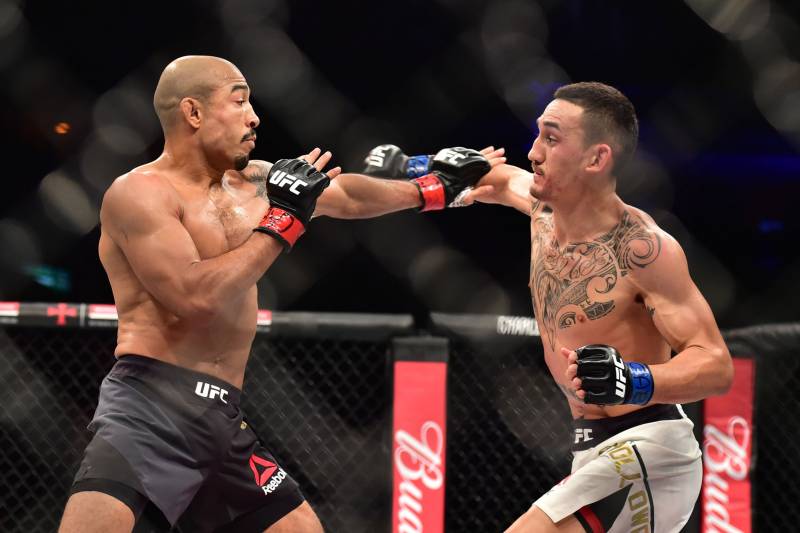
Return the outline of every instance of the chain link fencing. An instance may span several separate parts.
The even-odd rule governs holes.
[[[368,317],[356,324],[351,316],[288,314],[276,315],[269,332],[259,331],[253,346],[244,388],[243,407],[247,419],[267,447],[295,479],[315,509],[327,531],[384,531],[391,511],[391,462],[389,445],[391,426],[391,372],[389,338],[410,329],[411,316]],[[71,483],[91,434],[86,429],[96,406],[99,384],[114,362],[116,330],[25,327],[0,327],[0,455],[3,472],[0,531],[25,533],[56,531]]]
[[[299,484],[329,532],[389,532],[391,511],[391,337],[414,334],[411,317],[366,315],[275,313],[256,336],[245,382],[243,406],[249,422]],[[563,396],[550,379],[532,320],[519,317],[433,316],[428,330],[450,338],[448,387],[446,526],[447,532],[503,531],[539,496],[569,473],[570,418]],[[0,466],[3,475],[0,496],[0,532],[55,532],[75,472],[90,435],[86,428],[96,404],[99,384],[114,362],[115,328],[55,328],[0,326]],[[798,528],[792,511],[800,500],[797,438],[800,421],[796,407],[800,404],[800,324],[782,328],[743,330],[727,336],[733,354],[757,356],[755,415],[754,531],[792,531]]]
[[[787,532],[800,530],[797,512],[800,508],[800,481],[797,476],[800,471],[800,379],[800,323],[756,326],[728,332],[725,337],[732,355],[754,357],[756,364],[753,427],[754,441],[751,468],[753,522],[753,532]]]

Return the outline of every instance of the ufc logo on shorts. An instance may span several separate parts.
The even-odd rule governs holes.
[[[285,173],[284,171],[277,171],[269,177],[269,182],[283,188],[287,185],[291,184],[289,191],[296,195],[300,195],[300,191],[296,188],[300,186],[307,187],[308,183]]]
[[[228,395],[228,391],[215,385],[211,385],[208,383],[198,381],[196,387],[195,392],[198,396],[214,400],[217,396],[223,403],[228,404],[224,397]]]
[[[436,154],[435,160],[439,161],[443,161],[448,163],[454,166],[458,165],[460,159],[463,159],[467,157],[466,155],[449,149],[445,149]]]
[[[626,385],[626,378],[624,374],[624,364],[620,357],[612,356],[614,361],[616,377],[615,392],[616,396],[624,399],[625,395]]]
[[[591,436],[592,430],[587,428],[575,428],[575,437],[574,444],[577,444],[581,442],[586,442],[594,439]]]

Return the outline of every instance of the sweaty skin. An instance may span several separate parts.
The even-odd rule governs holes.
[[[257,294],[255,285],[226,301],[221,301],[212,319],[199,323],[189,317],[183,318],[165,306],[147,290],[116,240],[125,239],[124,228],[118,228],[113,212],[104,207],[101,216],[102,226],[99,247],[100,258],[110,281],[119,316],[118,339],[115,356],[127,354],[143,354],[177,365],[213,375],[241,388],[246,363],[256,328]],[[167,210],[171,218],[180,222],[197,250],[197,261],[214,258],[239,247],[252,236],[252,228],[257,225],[268,204],[255,194],[255,185],[242,178],[252,170],[252,165],[241,174],[235,171],[226,172],[220,183],[214,183],[207,189],[189,186],[177,180],[171,181],[167,173],[155,162],[140,167],[122,179],[146,179],[150,189],[159,191],[149,200],[154,210]],[[160,237],[164,249],[180,243],[180,238]],[[188,262],[183,268],[192,269],[192,262]]]
[[[626,362],[636,361],[650,365],[656,389],[650,403],[687,403],[727,391],[732,377],[731,359],[710,308],[689,275],[686,258],[680,245],[644,212],[626,204],[615,194],[616,181],[610,173],[613,150],[606,144],[584,146],[580,107],[558,98],[549,104],[538,121],[539,132],[528,155],[533,173],[510,165],[498,165],[478,183],[482,187],[468,199],[511,206],[531,217],[531,268],[529,285],[548,369],[569,403],[573,417],[592,419],[617,416],[642,408],[637,405],[602,406],[583,403],[574,350],[587,344],[606,344],[616,347]]]
[[[284,249],[270,236],[252,232],[267,210],[266,179],[271,163],[247,160],[255,144],[255,130],[259,122],[249,101],[249,86],[239,70],[226,60],[199,55],[177,59],[164,70],[153,100],[165,134],[165,152],[156,160],[139,167],[116,179],[105,195],[101,209],[100,259],[108,275],[119,316],[118,339],[115,355],[139,354],[212,375],[240,387],[256,326],[257,304],[256,282]],[[346,218],[365,218],[420,205],[417,188],[409,182],[381,180],[353,174],[340,175],[338,166],[327,173],[334,180],[318,200],[315,214]],[[332,156],[315,149],[303,157],[321,171]]]
[[[539,204],[533,210],[530,290],[543,345],[546,363],[560,389],[565,393],[574,417],[596,418],[620,415],[640,407],[635,405],[619,406],[599,406],[586,404],[577,398],[566,375],[567,359],[560,353],[560,347],[576,348],[591,343],[600,343],[616,347],[628,362],[635,360],[650,365],[667,362],[670,357],[670,347],[653,322],[654,309],[647,307],[641,287],[636,284],[637,274],[659,258],[663,241],[669,239],[644,212],[621,203],[620,221],[607,231],[583,242],[559,244],[553,228],[553,216]]]
[[[142,166],[119,178],[112,187],[120,189],[112,201],[105,201],[101,210],[101,231],[99,254],[111,285],[119,317],[118,340],[114,355],[141,354],[212,375],[241,387],[245,368],[256,329],[257,293],[255,282],[261,274],[256,271],[251,283],[236,293],[214,299],[210,312],[195,316],[190,312],[181,315],[180,305],[165,305],[164,301],[175,297],[189,299],[206,296],[181,287],[180,275],[172,279],[172,286],[160,288],[170,294],[166,297],[148,291],[145,280],[154,276],[148,268],[181,249],[188,251],[177,266],[187,274],[201,262],[218,258],[229,252],[240,253],[249,239],[274,239],[252,231],[267,210],[266,178],[272,164],[254,159],[242,172],[231,170],[225,172],[221,180],[204,187],[185,182],[163,167],[160,159]],[[315,215],[328,215],[340,218],[367,218],[420,204],[418,192],[411,183],[374,179],[354,174],[342,174],[335,179],[318,200]],[[125,214],[133,201],[151,215],[154,220],[146,235],[132,243],[125,229],[127,221]],[[234,269],[242,268],[235,262],[220,263],[220,268]],[[282,249],[277,243],[273,248],[272,261],[278,256]],[[132,264],[140,264],[139,273]]]

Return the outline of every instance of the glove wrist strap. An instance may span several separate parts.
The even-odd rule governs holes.
[[[297,240],[305,231],[305,227],[299,219],[289,212],[283,209],[276,207],[270,207],[265,214],[258,226],[252,230],[267,234],[275,238],[282,243],[285,249],[291,249]]]
[[[427,174],[430,168],[432,157],[427,155],[420,155],[409,157],[406,166],[406,177],[409,179],[418,178]]]
[[[445,206],[445,192],[443,183],[435,174],[429,174],[425,176],[410,180],[418,186],[422,203],[421,211],[442,210]]]
[[[625,365],[629,368],[630,380],[629,396],[624,403],[632,404],[645,405],[650,401],[654,392],[654,384],[651,372],[647,364],[632,362]]]

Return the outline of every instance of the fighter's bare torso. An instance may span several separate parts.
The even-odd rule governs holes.
[[[535,204],[531,216],[532,246],[530,286],[536,318],[540,329],[546,362],[556,382],[566,395],[574,417],[599,418],[620,415],[638,408],[638,406],[601,406],[585,404],[570,393],[565,375],[567,361],[560,351],[562,347],[572,350],[584,345],[601,343],[616,347],[626,360],[654,364],[669,361],[670,347],[656,328],[652,319],[652,311],[645,303],[646,296],[636,282],[636,273],[658,259],[661,250],[662,232],[647,214],[626,205],[620,220],[612,229],[585,242],[560,244],[556,238],[552,213],[541,204]]]
[[[200,326],[170,312],[149,293],[136,275],[115,239],[125,238],[122,231],[109,228],[104,224],[101,228],[99,254],[110,281],[119,317],[118,340],[114,355],[141,354],[212,375],[241,387],[245,368],[256,328],[257,292],[255,285],[240,297],[224,303],[210,324]],[[253,161],[243,172],[228,171],[219,182],[210,187],[187,183],[161,171],[156,161],[138,168],[120,179],[145,179],[150,182],[153,194],[154,209],[173,209],[194,242],[201,260],[216,257],[239,246],[248,239],[268,207],[263,180],[271,166],[267,163]]]

